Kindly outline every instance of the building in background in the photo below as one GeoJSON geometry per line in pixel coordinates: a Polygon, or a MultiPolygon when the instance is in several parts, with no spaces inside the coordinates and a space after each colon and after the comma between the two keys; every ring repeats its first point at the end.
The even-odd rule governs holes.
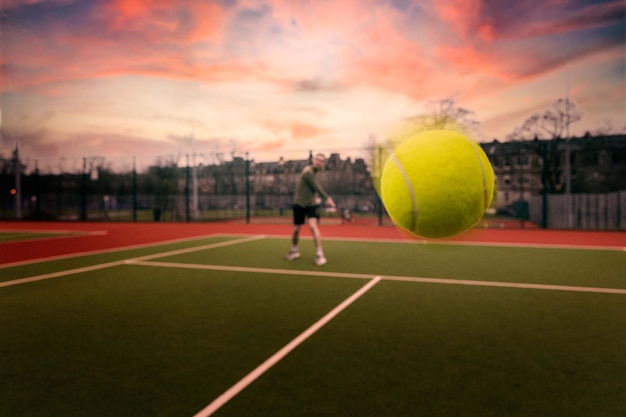
{"type": "Polygon", "coordinates": [[[509,210],[515,201],[529,201],[533,195],[540,195],[544,190],[548,194],[566,194],[567,169],[566,158],[566,148],[570,146],[571,194],[593,194],[626,191],[626,135],[615,135],[613,136],[588,136],[570,139],[499,142],[482,143],[481,146],[488,156],[492,164],[496,178],[496,195],[494,199],[497,209],[509,210]]]}

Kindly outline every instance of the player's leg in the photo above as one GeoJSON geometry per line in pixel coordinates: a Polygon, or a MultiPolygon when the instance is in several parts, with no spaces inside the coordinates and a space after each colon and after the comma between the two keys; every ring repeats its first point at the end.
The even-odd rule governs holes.
{"type": "Polygon", "coordinates": [[[295,225],[294,228],[292,236],[292,247],[293,247],[297,248],[299,243],[299,234],[301,226],[299,225],[295,225]]]}
{"type": "Polygon", "coordinates": [[[285,259],[290,261],[299,258],[300,254],[298,248],[300,228],[304,224],[305,216],[305,211],[303,207],[294,204],[293,209],[293,215],[294,229],[292,235],[292,246],[290,251],[285,257],[285,259]]]}
{"type": "Polygon", "coordinates": [[[324,265],[327,261],[324,255],[323,250],[321,237],[321,233],[319,227],[319,217],[308,217],[308,224],[311,230],[316,250],[316,254],[315,265],[324,265]]]}
{"type": "Polygon", "coordinates": [[[292,236],[292,246],[289,252],[285,257],[285,259],[290,261],[296,259],[300,257],[300,254],[298,249],[299,235],[301,225],[294,225],[294,228],[292,236]]]}
{"type": "Polygon", "coordinates": [[[317,218],[309,218],[308,220],[308,224],[312,234],[314,243],[316,250],[320,250],[322,246],[321,243],[321,234],[319,228],[319,223],[317,218]]]}

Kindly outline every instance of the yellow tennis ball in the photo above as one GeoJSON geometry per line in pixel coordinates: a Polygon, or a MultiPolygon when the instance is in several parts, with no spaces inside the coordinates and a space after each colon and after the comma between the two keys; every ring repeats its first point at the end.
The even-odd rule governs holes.
{"type": "Polygon", "coordinates": [[[428,238],[442,238],[454,236],[468,230],[481,219],[485,210],[491,203],[494,187],[494,172],[486,155],[479,145],[458,132],[443,130],[431,130],[416,134],[403,141],[394,151],[384,165],[381,181],[381,198],[388,213],[395,224],[418,236],[428,238]]]}

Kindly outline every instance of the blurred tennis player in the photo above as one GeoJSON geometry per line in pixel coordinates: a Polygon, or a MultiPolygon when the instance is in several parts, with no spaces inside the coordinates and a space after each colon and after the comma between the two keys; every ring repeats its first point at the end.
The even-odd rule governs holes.
{"type": "Polygon", "coordinates": [[[328,261],[324,256],[321,239],[321,234],[319,228],[320,207],[319,203],[316,199],[317,195],[323,197],[326,201],[327,206],[334,208],[335,204],[332,198],[328,195],[319,182],[316,174],[325,166],[326,158],[322,153],[315,155],[312,164],[304,168],[296,191],[293,208],[293,217],[294,229],[292,237],[292,247],[289,253],[284,258],[290,261],[299,258],[300,254],[298,248],[300,228],[304,224],[306,219],[312,233],[316,250],[316,257],[314,263],[317,265],[323,265],[328,261]]]}

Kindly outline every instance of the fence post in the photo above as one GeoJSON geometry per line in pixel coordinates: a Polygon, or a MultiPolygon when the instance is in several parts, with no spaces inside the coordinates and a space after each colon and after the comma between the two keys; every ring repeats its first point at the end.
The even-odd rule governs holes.
{"type": "Polygon", "coordinates": [[[382,174],[382,154],[383,148],[378,146],[378,165],[376,174],[378,177],[377,179],[379,187],[374,187],[376,192],[378,207],[378,225],[381,226],[383,225],[383,203],[380,195],[381,189],[380,191],[380,186],[382,174]]]}
{"type": "Polygon", "coordinates": [[[86,157],[83,157],[83,166],[81,174],[81,180],[80,184],[81,189],[80,194],[80,220],[87,221],[87,182],[86,163],[87,165],[86,157]]]}
{"type": "Polygon", "coordinates": [[[617,198],[616,217],[617,217],[616,226],[616,227],[619,232],[622,228],[621,220],[622,212],[621,199],[622,201],[622,191],[618,191],[617,194],[617,198]]]}
{"type": "Polygon", "coordinates": [[[542,216],[541,227],[546,230],[548,223],[548,190],[547,186],[548,182],[548,168],[547,151],[548,144],[544,142],[541,144],[542,160],[542,171],[541,176],[542,188],[541,192],[542,196],[542,216]]]}
{"type": "Polygon", "coordinates": [[[39,160],[35,159],[35,168],[33,180],[33,187],[35,202],[35,219],[41,220],[42,215],[41,214],[41,203],[40,186],[40,182],[39,184],[40,178],[38,165],[38,161],[39,160]]]}
{"type": "Polygon", "coordinates": [[[136,159],[134,155],[133,157],[133,161],[132,182],[132,216],[133,222],[137,222],[137,182],[136,163],[136,159]]]}

